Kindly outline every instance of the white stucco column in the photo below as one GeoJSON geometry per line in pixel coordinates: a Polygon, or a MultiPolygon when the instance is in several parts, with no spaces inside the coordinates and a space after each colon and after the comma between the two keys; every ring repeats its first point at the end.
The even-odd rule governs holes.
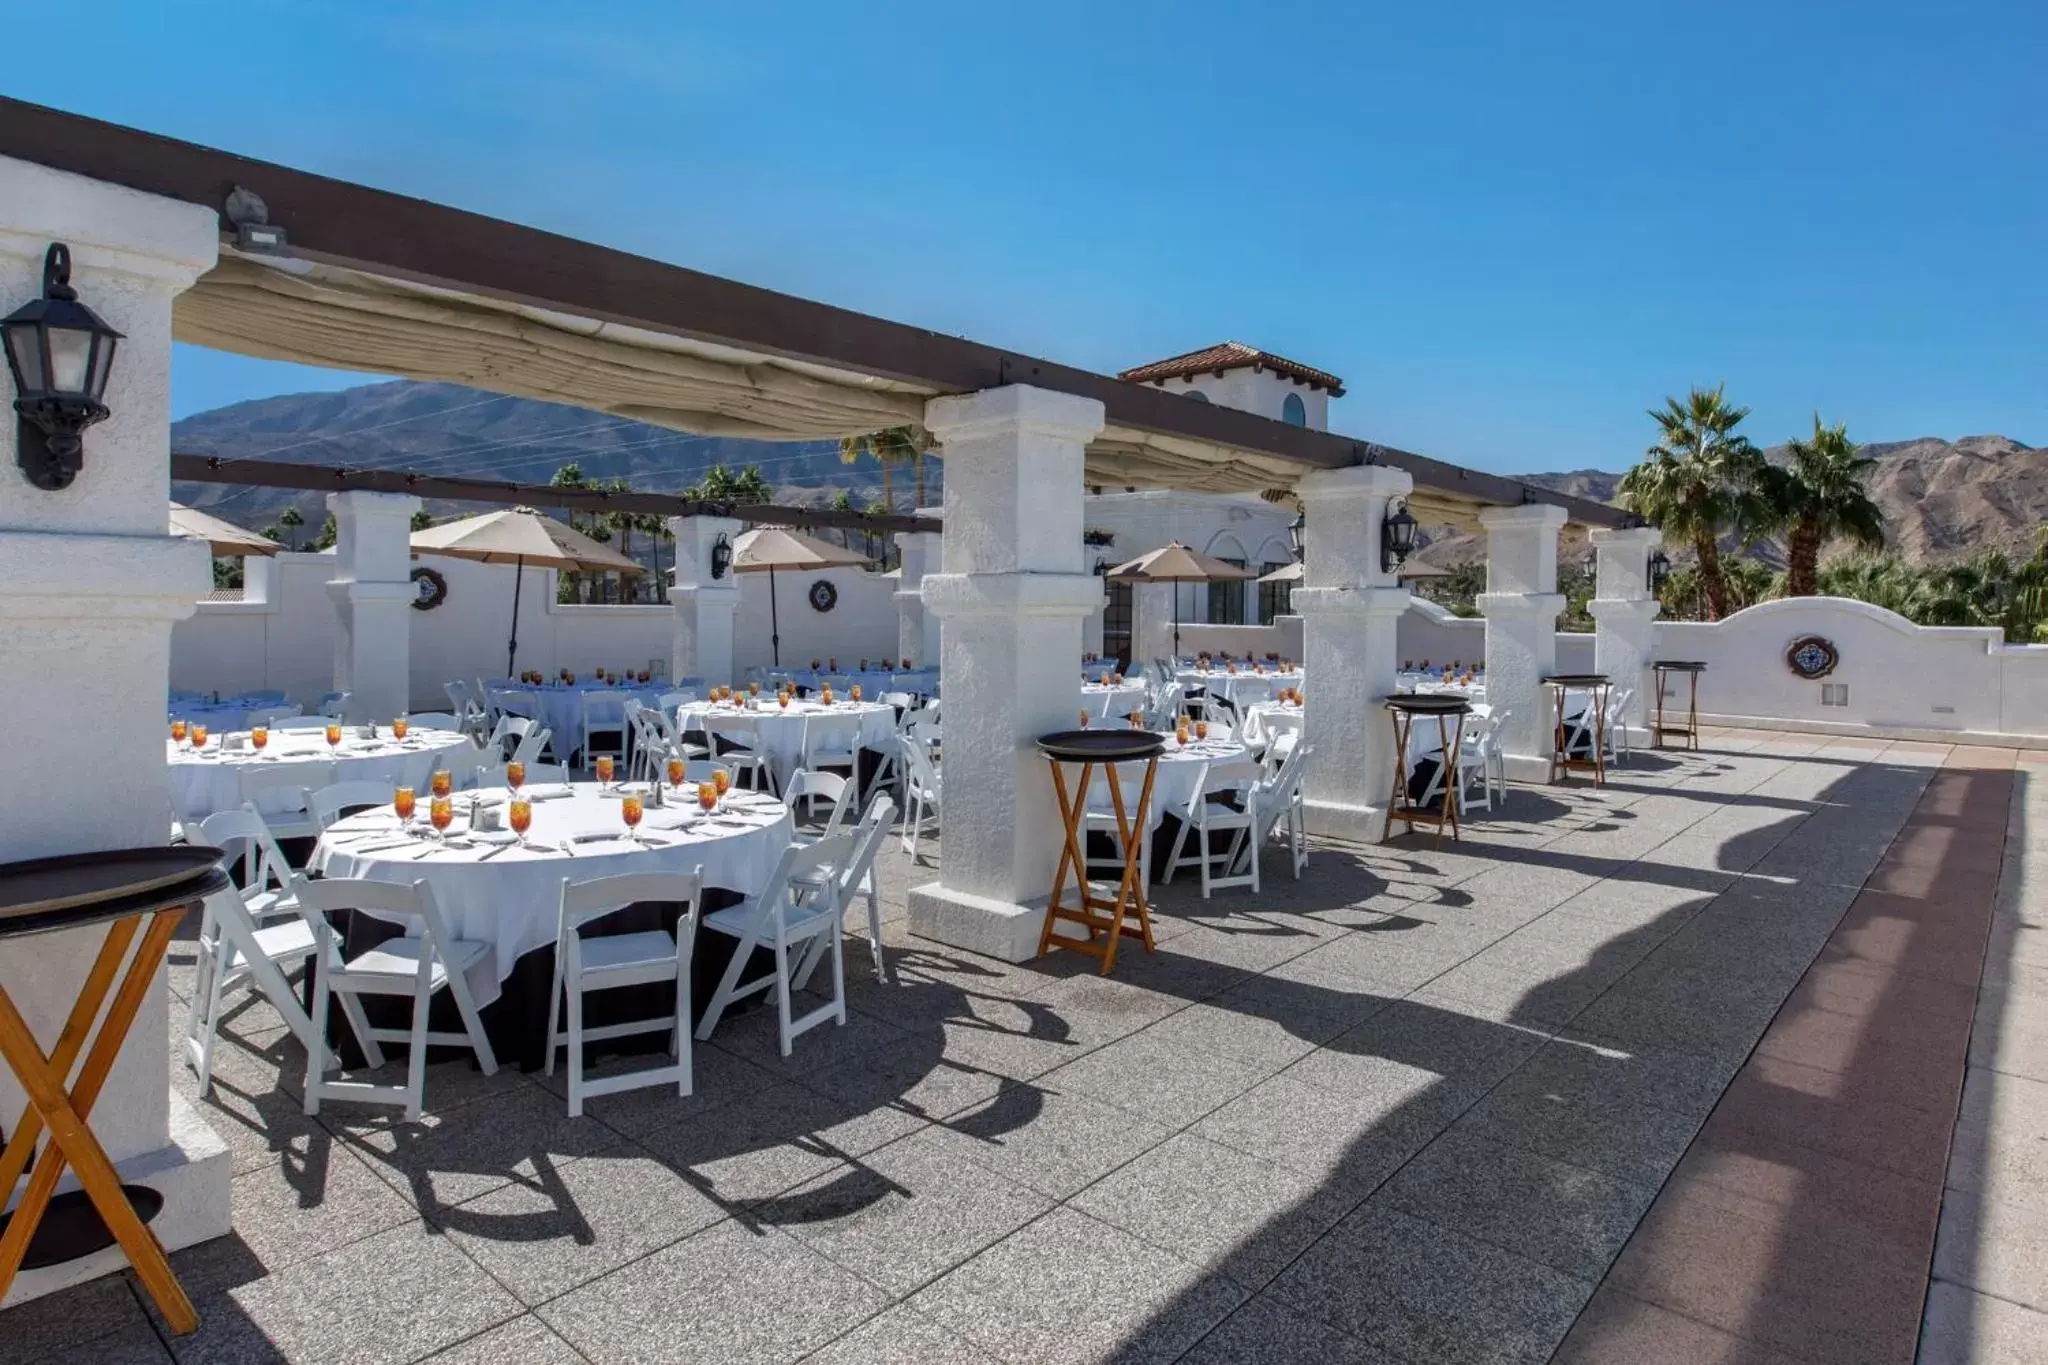
{"type": "MultiPolygon", "coordinates": [[[[0,315],[40,296],[44,252],[52,241],[69,245],[78,296],[126,337],[118,346],[105,399],[113,415],[84,434],[83,468],[69,488],[49,493],[33,487],[18,468],[14,391],[0,372],[0,716],[13,718],[0,774],[0,860],[164,844],[168,835],[165,719],[171,629],[212,588],[207,546],[168,534],[171,300],[217,259],[218,225],[214,211],[0,157],[0,315]]],[[[227,1149],[168,1082],[167,989],[160,970],[89,1121],[126,1182],[156,1187],[166,1204],[150,1226],[173,1249],[229,1232],[230,1164],[227,1149]]],[[[46,1050],[51,1047],[104,936],[103,927],[11,940],[0,954],[0,980],[46,1050]]],[[[77,1261],[20,1274],[8,1296],[11,1303],[122,1268],[121,1253],[113,1248],[77,1261]]],[[[27,1101],[10,1069],[0,1065],[0,1129],[14,1132],[27,1101]]]]}
{"type": "MultiPolygon", "coordinates": [[[[895,538],[901,553],[900,582],[893,598],[898,612],[898,654],[918,667],[937,663],[940,653],[938,619],[927,612],[922,595],[922,582],[927,573],[934,572],[940,567],[942,552],[942,534],[930,532],[899,532],[895,538]]],[[[937,509],[917,509],[918,516],[937,516],[937,509]]]]}
{"type": "Polygon", "coordinates": [[[1409,591],[1381,566],[1382,525],[1390,501],[1412,491],[1412,475],[1387,466],[1367,465],[1310,473],[1295,486],[1304,511],[1304,580],[1292,594],[1293,610],[1303,619],[1304,741],[1314,749],[1304,771],[1304,810],[1310,831],[1365,843],[1381,839],[1393,782],[1393,735],[1383,700],[1395,691],[1398,666],[1396,625],[1410,603],[1409,591]]]}
{"type": "Polygon", "coordinates": [[[717,517],[669,518],[668,525],[675,538],[675,568],[669,600],[674,614],[670,666],[671,679],[700,676],[708,687],[734,683],[734,621],[740,598],[737,571],[728,566],[722,578],[712,577],[712,552],[722,535],[729,546],[737,539],[741,527],[737,520],[717,517]]]}
{"type": "Polygon", "coordinates": [[[1555,672],[1556,623],[1566,601],[1556,590],[1558,535],[1568,518],[1564,510],[1548,503],[1482,509],[1480,519],[1488,534],[1488,590],[1477,598],[1477,606],[1486,620],[1486,701],[1497,712],[1504,708],[1513,712],[1499,734],[1507,777],[1518,781],[1546,781],[1549,775],[1554,725],[1551,696],[1541,680],[1555,672]]]}
{"type": "Polygon", "coordinates": [[[1654,658],[1654,622],[1661,608],[1649,586],[1648,558],[1661,542],[1662,532],[1653,527],[1592,530],[1589,537],[1596,552],[1596,590],[1588,609],[1596,621],[1595,670],[1607,676],[1615,688],[1632,687],[1635,693],[1621,714],[1632,744],[1649,744],[1648,719],[1654,705],[1649,668],[1654,658]]]}
{"type": "Polygon", "coordinates": [[[334,645],[334,690],[350,692],[345,715],[350,722],[383,722],[410,709],[410,638],[417,592],[411,581],[410,519],[423,503],[414,495],[361,491],[328,494],[325,502],[336,520],[336,574],[326,585],[340,622],[334,645]]]}
{"type": "Polygon", "coordinates": [[[942,568],[921,582],[926,610],[941,619],[945,738],[939,879],[910,890],[908,916],[914,933],[1011,962],[1034,955],[1062,835],[1048,767],[1034,745],[1037,736],[1073,728],[1082,621],[1101,599],[1102,586],[1081,558],[1083,450],[1104,422],[1101,402],[1023,385],[929,401],[924,424],[941,445],[946,465],[942,568]]]}

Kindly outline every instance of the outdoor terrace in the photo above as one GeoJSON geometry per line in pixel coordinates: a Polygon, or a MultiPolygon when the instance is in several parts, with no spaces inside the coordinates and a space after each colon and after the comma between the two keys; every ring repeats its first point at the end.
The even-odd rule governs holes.
{"type": "MultiPolygon", "coordinates": [[[[907,936],[901,907],[912,871],[891,843],[883,874],[895,984],[874,981],[865,951],[848,951],[850,1024],[808,1034],[781,1060],[770,1014],[734,1019],[698,1049],[695,1097],[639,1090],[567,1119],[557,1078],[437,1066],[424,1123],[341,1103],[301,1116],[302,1051],[259,997],[230,1021],[207,1118],[235,1150],[234,1235],[172,1257],[203,1319],[193,1338],[164,1335],[126,1277],[109,1278],[0,1314],[0,1361],[814,1361],[1876,1362],[2044,1359],[2040,1156],[2048,1125],[2048,949],[2031,942],[2047,845],[2042,754],[1722,730],[1699,753],[1640,753],[1602,789],[1515,787],[1504,810],[1439,850],[1426,835],[1368,848],[1318,844],[1299,883],[1269,860],[1265,894],[1200,901],[1184,881],[1160,890],[1158,954],[1126,951],[1108,980],[1074,953],[1012,967],[907,936]]],[[[190,942],[173,949],[173,990],[190,986],[190,942]]]]}

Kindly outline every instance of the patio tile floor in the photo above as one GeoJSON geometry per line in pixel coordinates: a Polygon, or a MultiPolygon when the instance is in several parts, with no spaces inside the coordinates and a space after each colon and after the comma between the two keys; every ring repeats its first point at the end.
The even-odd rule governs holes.
{"type": "Polygon", "coordinates": [[[2048,1360],[2048,1274],[2039,1255],[2048,1081],[2025,1042],[2048,1032],[2048,911],[2015,860],[2048,860],[2048,795],[2010,755],[1810,735],[1716,732],[1698,753],[1640,753],[1606,787],[1516,788],[1458,844],[1317,845],[1299,882],[1270,859],[1264,895],[1159,888],[1160,951],[1125,951],[1107,982],[1077,955],[1001,965],[907,935],[904,888],[931,875],[888,846],[880,863],[893,982],[877,982],[861,939],[847,951],[849,1027],[808,1034],[782,1059],[767,1015],[734,1016],[696,1053],[696,1096],[653,1090],[602,1099],[568,1121],[558,1077],[434,1067],[422,1124],[339,1103],[306,1120],[295,1102],[304,1057],[262,1006],[244,1009],[222,1041],[209,1117],[234,1150],[237,1235],[173,1256],[202,1313],[196,1337],[171,1339],[121,1276],[0,1313],[0,1365],[16,1361],[914,1361],[1325,1362],[1378,1365],[1561,1361],[1754,1365],[1909,1358],[1926,1301],[1925,1360],[2048,1360]]]}

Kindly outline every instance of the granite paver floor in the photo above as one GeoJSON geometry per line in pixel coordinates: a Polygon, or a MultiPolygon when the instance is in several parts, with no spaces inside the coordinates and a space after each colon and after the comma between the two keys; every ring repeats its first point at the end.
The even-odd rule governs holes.
{"type": "MultiPolygon", "coordinates": [[[[1605,787],[1518,788],[1457,845],[1413,836],[1371,849],[1319,843],[1299,882],[1269,858],[1263,894],[1160,889],[1158,953],[1125,950],[1108,981],[1075,954],[1008,966],[908,936],[904,888],[932,875],[891,848],[882,867],[894,982],[874,981],[863,942],[848,944],[850,1028],[806,1036],[784,1062],[765,1016],[734,1017],[698,1052],[696,1097],[645,1091],[596,1101],[573,1123],[547,1077],[435,1066],[422,1125],[337,1103],[313,1121],[297,1113],[301,1051],[259,1002],[234,1016],[205,1113],[235,1151],[235,1235],[173,1256],[203,1318],[196,1336],[171,1339],[118,1276],[0,1313],[0,1361],[839,1362],[1531,1362],[1658,1334],[1640,1361],[1824,1360],[1808,1339],[1759,1327],[1773,1305],[1725,1277],[1689,1298],[1642,1287],[1675,1248],[1736,1230],[1787,1146],[1801,1178],[1858,1194],[1848,1232],[1878,1245],[1856,1283],[1925,1322],[1927,1360],[2044,1360],[2047,1108],[2048,949],[2036,944],[2048,801],[2009,753],[1994,839],[1955,831],[1992,819],[1988,787],[1946,810],[1945,774],[1986,760],[1942,745],[1720,731],[1697,753],[1641,753],[1605,787]],[[1989,870],[1991,968],[1979,980],[1961,934],[1930,950],[1899,930],[1957,857],[1989,870]],[[1879,974],[1969,1048],[1969,1081],[1947,1095],[1942,1052],[1887,1010],[1855,1010],[1879,974]],[[1941,1230],[1933,1270],[1908,1256],[1931,1171],[1941,1230]],[[1883,1119],[1887,1144],[1828,1116],[1846,1076],[1860,1085],[1854,1112],[1883,1119]],[[1806,1095],[1807,1127],[1774,1128],[1772,1095],[1806,1095]],[[1673,1179],[1722,1155],[1749,1180],[1673,1179]],[[1881,1075],[1843,1067],[1856,1049],[1887,1059],[1881,1075]]],[[[1797,1239],[1750,1239],[1751,1265],[1802,1252],[1797,1239]]]]}

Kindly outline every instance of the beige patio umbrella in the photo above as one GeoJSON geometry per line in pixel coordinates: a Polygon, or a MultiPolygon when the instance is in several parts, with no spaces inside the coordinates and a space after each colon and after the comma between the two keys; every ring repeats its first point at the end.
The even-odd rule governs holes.
{"type": "MultiPolygon", "coordinates": [[[[1241,581],[1255,577],[1250,571],[1193,550],[1176,541],[1111,569],[1108,576],[1112,580],[1139,583],[1160,583],[1241,581]]],[[[1174,654],[1178,657],[1180,624],[1177,590],[1174,595],[1174,654]]]]}
{"type": "Polygon", "coordinates": [[[870,561],[865,556],[814,537],[781,527],[759,527],[742,534],[734,544],[733,565],[738,572],[766,572],[770,575],[771,609],[771,647],[774,666],[779,668],[779,614],[775,574],[778,569],[813,570],[836,567],[866,566],[870,561]]]}
{"type": "Polygon", "coordinates": [[[266,557],[276,555],[281,548],[278,544],[261,535],[197,510],[172,502],[169,506],[169,532],[173,535],[207,541],[216,558],[266,557]]]}
{"type": "Polygon", "coordinates": [[[463,558],[485,563],[515,565],[515,581],[511,633],[508,643],[507,676],[515,675],[518,611],[525,564],[559,569],[643,573],[643,566],[565,524],[528,507],[521,506],[453,521],[413,533],[409,541],[414,552],[463,558]]]}

